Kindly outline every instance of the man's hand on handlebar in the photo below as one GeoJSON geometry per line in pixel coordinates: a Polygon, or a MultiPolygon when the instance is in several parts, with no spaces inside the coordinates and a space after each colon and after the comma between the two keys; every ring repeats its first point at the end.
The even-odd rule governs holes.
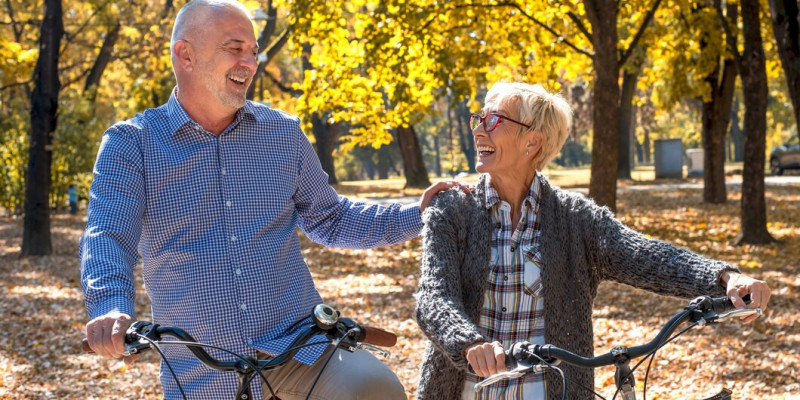
{"type": "Polygon", "coordinates": [[[124,356],[125,349],[124,345],[126,333],[129,327],[135,320],[132,316],[115,311],[113,311],[92,320],[86,325],[86,335],[88,343],[92,350],[99,355],[105,358],[122,358],[127,365],[138,359],[141,356],[137,355],[124,356]]]}
{"type": "Polygon", "coordinates": [[[487,377],[507,370],[505,363],[505,355],[503,345],[496,341],[491,343],[479,342],[471,345],[464,350],[465,357],[471,367],[478,376],[483,377],[487,377]]]}
{"type": "MultiPolygon", "coordinates": [[[[760,308],[766,310],[771,294],[769,286],[763,281],[754,279],[746,275],[735,272],[726,271],[721,275],[721,280],[726,288],[726,294],[737,308],[760,308]],[[750,293],[751,302],[747,305],[742,298],[750,293]]],[[[759,314],[753,314],[741,319],[743,323],[750,323],[759,317],[759,314]]]]}

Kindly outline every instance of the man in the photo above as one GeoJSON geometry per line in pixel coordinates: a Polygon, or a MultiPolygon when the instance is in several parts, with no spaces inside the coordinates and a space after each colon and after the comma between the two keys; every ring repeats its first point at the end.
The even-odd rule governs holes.
{"type": "MultiPolygon", "coordinates": [[[[86,229],[81,242],[81,272],[86,304],[91,321],[85,327],[91,349],[105,357],[122,357],[124,332],[135,319],[133,268],[140,254],[154,322],[181,327],[201,341],[251,356],[274,355],[284,351],[314,306],[322,302],[300,252],[296,229],[299,225],[311,239],[325,245],[364,248],[401,242],[417,236],[421,228],[420,212],[435,193],[454,184],[441,182],[426,190],[419,205],[379,207],[339,197],[329,185],[312,148],[295,117],[245,100],[245,95],[256,68],[257,44],[247,10],[234,0],[196,0],[183,7],[176,18],[171,41],[172,63],[178,84],[167,103],[108,129],[103,137],[95,166],[86,229]]],[[[403,388],[395,374],[368,353],[361,350],[335,357],[316,386],[312,399],[405,399],[403,388]]],[[[189,398],[232,398],[237,384],[235,374],[217,372],[203,366],[184,349],[166,345],[163,349],[189,398]]],[[[305,398],[316,371],[325,346],[314,346],[301,351],[289,365],[269,376],[282,382],[277,393],[282,399],[305,398]]],[[[172,374],[163,373],[162,380],[166,399],[180,396],[172,374]]],[[[258,398],[261,388],[256,382],[250,387],[258,398]]]]}

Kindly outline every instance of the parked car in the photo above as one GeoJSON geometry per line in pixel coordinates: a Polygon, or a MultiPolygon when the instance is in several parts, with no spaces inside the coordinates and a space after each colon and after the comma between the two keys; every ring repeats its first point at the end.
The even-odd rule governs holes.
{"type": "Polygon", "coordinates": [[[773,148],[770,157],[770,172],[774,175],[781,175],[785,169],[800,169],[800,138],[797,136],[793,136],[789,141],[782,145],[773,148]]]}

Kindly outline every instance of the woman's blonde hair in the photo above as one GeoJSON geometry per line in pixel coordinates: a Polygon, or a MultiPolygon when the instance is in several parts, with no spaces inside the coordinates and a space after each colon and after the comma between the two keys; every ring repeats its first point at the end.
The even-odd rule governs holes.
{"type": "Polygon", "coordinates": [[[558,94],[549,92],[540,85],[533,85],[520,82],[501,82],[493,85],[486,95],[485,102],[485,108],[497,109],[502,104],[516,104],[519,109],[520,122],[530,125],[530,129],[521,128],[520,134],[531,132],[540,132],[543,141],[541,149],[533,160],[533,168],[538,171],[542,169],[559,153],[567,138],[572,119],[572,109],[563,97],[558,94]]]}

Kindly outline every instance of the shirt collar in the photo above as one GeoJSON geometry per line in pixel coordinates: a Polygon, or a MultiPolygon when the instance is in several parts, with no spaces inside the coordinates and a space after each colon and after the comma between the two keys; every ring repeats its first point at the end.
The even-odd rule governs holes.
{"type": "Polygon", "coordinates": [[[192,122],[191,118],[180,104],[177,98],[177,85],[172,91],[166,106],[167,116],[167,122],[171,133],[174,134],[185,124],[192,122]]]}
{"type": "MultiPolygon", "coordinates": [[[[188,123],[195,123],[179,102],[177,98],[177,93],[178,87],[176,86],[173,90],[166,105],[169,128],[171,133],[174,134],[182,127],[188,123]]],[[[246,116],[255,120],[256,116],[255,110],[253,104],[248,99],[243,107],[238,110],[232,126],[241,121],[246,116]]]]}
{"type": "MultiPolygon", "coordinates": [[[[540,198],[541,186],[540,175],[537,173],[532,182],[527,195],[523,201],[523,207],[528,207],[532,210],[535,210],[538,204],[540,198]]],[[[497,192],[492,185],[490,176],[488,175],[485,181],[486,207],[488,210],[501,200],[497,192]]]]}

